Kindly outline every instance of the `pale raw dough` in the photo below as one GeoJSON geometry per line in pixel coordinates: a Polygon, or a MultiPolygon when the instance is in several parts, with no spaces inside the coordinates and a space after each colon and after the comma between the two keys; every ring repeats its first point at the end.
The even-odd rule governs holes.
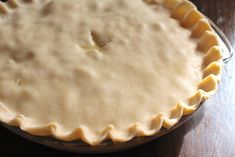
{"type": "Polygon", "coordinates": [[[170,17],[170,12],[161,6],[149,5],[141,0],[81,0],[77,1],[71,0],[45,0],[34,4],[26,5],[19,8],[10,15],[0,19],[0,59],[0,100],[12,113],[23,115],[27,118],[32,120],[35,127],[52,122],[60,123],[60,131],[69,132],[80,126],[88,127],[92,132],[101,133],[108,124],[113,124],[117,130],[125,130],[133,123],[138,122],[148,127],[150,118],[160,113],[164,113],[167,117],[179,99],[187,103],[187,99],[197,91],[197,86],[202,78],[201,66],[204,55],[196,50],[197,42],[190,38],[191,32],[181,27],[178,22],[170,17]]]}

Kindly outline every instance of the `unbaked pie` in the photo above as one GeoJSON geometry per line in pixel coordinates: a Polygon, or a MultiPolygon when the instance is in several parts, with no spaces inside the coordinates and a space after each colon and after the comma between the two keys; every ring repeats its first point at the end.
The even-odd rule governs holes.
{"type": "Polygon", "coordinates": [[[51,136],[64,141],[81,140],[91,145],[96,145],[107,139],[117,142],[125,142],[130,140],[134,137],[145,136],[150,136],[158,133],[161,128],[170,128],[180,120],[182,116],[190,114],[196,110],[201,102],[215,92],[220,78],[222,66],[222,56],[219,39],[204,16],[200,13],[192,3],[186,0],[40,0],[9,0],[5,3],[0,2],[0,103],[0,121],[10,125],[16,126],[33,135],[42,136],[51,136]]]}

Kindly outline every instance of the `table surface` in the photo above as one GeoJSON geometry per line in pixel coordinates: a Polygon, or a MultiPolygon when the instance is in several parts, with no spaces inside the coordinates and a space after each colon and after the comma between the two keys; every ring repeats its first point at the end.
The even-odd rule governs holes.
{"type": "MultiPolygon", "coordinates": [[[[0,126],[0,156],[20,155],[41,156],[86,156],[84,157],[101,156],[113,157],[120,156],[133,156],[137,157],[152,156],[156,156],[173,157],[177,156],[188,157],[235,157],[235,79],[235,56],[225,67],[222,80],[220,84],[218,93],[216,94],[206,102],[203,108],[189,121],[181,127],[177,129],[173,132],[145,145],[126,151],[116,153],[97,155],[87,155],[75,154],[54,150],[28,141],[12,133],[0,126]]],[[[223,30],[235,49],[235,0],[192,0],[204,14],[210,18],[223,30]]]]}

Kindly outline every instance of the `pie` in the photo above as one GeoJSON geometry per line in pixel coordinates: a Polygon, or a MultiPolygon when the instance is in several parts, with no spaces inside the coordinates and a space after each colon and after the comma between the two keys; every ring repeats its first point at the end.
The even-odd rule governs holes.
{"type": "Polygon", "coordinates": [[[162,127],[169,128],[178,122],[182,116],[191,114],[197,109],[201,102],[214,93],[220,80],[221,72],[223,66],[221,44],[220,39],[214,31],[203,14],[188,0],[40,0],[9,0],[5,2],[0,2],[0,108],[0,121],[12,126],[18,126],[24,131],[36,136],[52,136],[57,139],[65,141],[81,140],[90,145],[97,145],[108,139],[114,142],[126,142],[135,137],[156,135],[162,127]]]}

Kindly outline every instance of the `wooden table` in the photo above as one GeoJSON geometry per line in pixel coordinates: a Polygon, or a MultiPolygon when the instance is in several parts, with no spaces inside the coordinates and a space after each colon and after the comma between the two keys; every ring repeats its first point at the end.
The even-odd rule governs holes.
{"type": "MultiPolygon", "coordinates": [[[[173,157],[177,156],[188,157],[235,157],[235,56],[225,68],[222,81],[219,87],[219,92],[206,102],[203,108],[188,122],[173,132],[159,139],[134,149],[122,152],[102,155],[94,155],[95,156],[105,156],[109,157],[114,156],[128,156],[143,157],[148,156],[173,157]]],[[[30,142],[13,134],[2,127],[0,127],[0,156],[3,157],[12,155],[49,156],[83,156],[92,157],[93,155],[79,155],[55,150],[30,142]]],[[[233,46],[235,48],[235,0],[192,0],[199,8],[204,13],[214,21],[225,33],[227,35],[233,46]]]]}

